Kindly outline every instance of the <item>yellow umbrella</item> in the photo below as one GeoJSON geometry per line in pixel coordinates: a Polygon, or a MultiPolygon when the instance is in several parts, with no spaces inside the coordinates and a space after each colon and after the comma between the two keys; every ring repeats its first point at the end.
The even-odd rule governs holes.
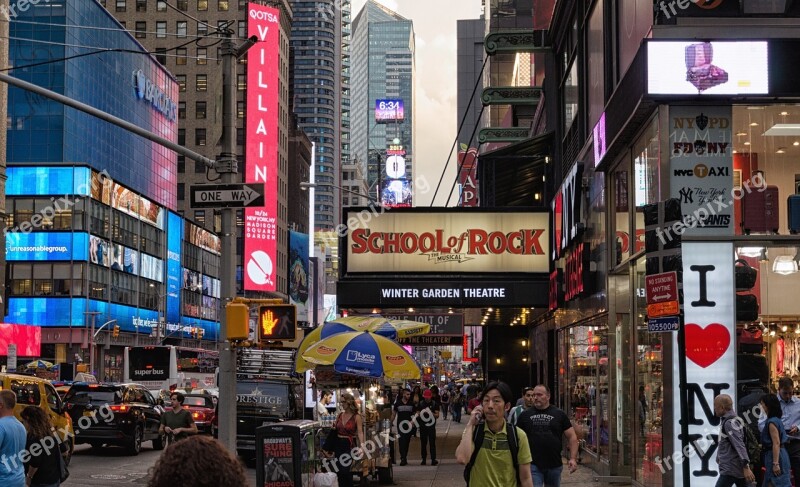
{"type": "Polygon", "coordinates": [[[391,379],[419,379],[421,375],[419,366],[411,355],[406,352],[401,346],[392,340],[369,332],[345,332],[328,337],[312,345],[303,355],[303,359],[312,364],[333,365],[335,370],[340,373],[368,377],[385,377],[391,379]]]}

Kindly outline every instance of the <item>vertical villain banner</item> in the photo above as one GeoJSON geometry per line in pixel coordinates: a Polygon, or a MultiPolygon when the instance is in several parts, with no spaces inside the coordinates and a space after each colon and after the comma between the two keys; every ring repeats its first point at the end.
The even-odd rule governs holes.
{"type": "Polygon", "coordinates": [[[252,291],[276,291],[278,160],[278,78],[280,46],[279,10],[250,3],[248,7],[248,36],[257,36],[258,42],[247,52],[247,66],[246,164],[245,183],[264,183],[266,196],[264,208],[245,208],[244,249],[244,289],[252,291]]]}
{"type": "Polygon", "coordinates": [[[714,487],[718,474],[716,459],[719,419],[714,414],[713,399],[720,394],[729,394],[736,405],[735,328],[733,243],[705,243],[683,242],[682,246],[686,369],[688,402],[687,414],[689,453],[681,453],[681,419],[679,411],[680,393],[677,382],[679,375],[679,354],[677,334],[673,334],[673,375],[675,382],[673,389],[674,419],[673,455],[666,451],[660,461],[665,470],[673,469],[675,487],[684,487],[681,472],[683,462],[689,462],[691,487],[714,487]]]}

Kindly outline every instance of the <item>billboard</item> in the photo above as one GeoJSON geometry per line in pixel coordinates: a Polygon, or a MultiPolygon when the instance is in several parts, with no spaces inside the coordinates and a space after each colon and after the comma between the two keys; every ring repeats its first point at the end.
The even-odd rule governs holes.
{"type": "Polygon", "coordinates": [[[479,197],[477,183],[477,166],[478,150],[473,147],[469,147],[462,143],[458,154],[459,168],[460,168],[458,185],[459,189],[459,193],[458,206],[465,207],[472,207],[479,206],[479,197]]]}
{"type": "Polygon", "coordinates": [[[11,343],[17,346],[17,355],[23,357],[39,357],[41,352],[41,328],[37,326],[19,325],[14,324],[0,323],[0,356],[4,356],[8,354],[8,347],[11,343]]]}
{"type": "Polygon", "coordinates": [[[297,307],[297,321],[306,322],[310,321],[309,316],[309,290],[310,286],[309,259],[308,253],[309,245],[309,237],[307,234],[291,231],[289,233],[289,260],[288,264],[289,280],[289,302],[297,307]]]}
{"type": "Polygon", "coordinates": [[[375,106],[375,117],[376,123],[385,123],[400,122],[404,120],[404,105],[402,99],[376,99],[375,106]]]}
{"type": "Polygon", "coordinates": [[[764,41],[755,42],[743,41],[708,42],[686,41],[651,41],[647,42],[647,85],[649,95],[673,95],[677,94],[698,95],[738,95],[767,94],[769,90],[768,61],[768,43],[764,41]]]}
{"type": "MultiPolygon", "coordinates": [[[[168,212],[167,217],[167,271],[166,321],[175,323],[179,321],[180,317],[180,299],[181,279],[181,256],[184,224],[180,216],[172,212],[168,212]]],[[[143,264],[146,254],[142,254],[143,264]]]]}
{"type": "Polygon", "coordinates": [[[25,233],[8,232],[6,236],[6,261],[84,261],[88,260],[89,235],[84,233],[41,232],[25,233]]]}
{"type": "Polygon", "coordinates": [[[381,182],[381,204],[385,207],[412,207],[412,187],[410,179],[389,179],[381,182]]]}
{"type": "MultiPolygon", "coordinates": [[[[88,195],[90,191],[90,178],[91,170],[87,167],[7,167],[6,196],[46,195],[88,195]]],[[[62,200],[58,203],[67,203],[62,200]]]]}
{"type": "Polygon", "coordinates": [[[364,219],[362,212],[347,211],[345,216],[348,226],[345,272],[467,272],[495,273],[504,272],[549,272],[549,256],[548,213],[528,211],[491,212],[470,210],[421,212],[401,211],[384,211],[364,219]]]}
{"type": "Polygon", "coordinates": [[[264,208],[245,208],[244,249],[243,261],[244,267],[244,289],[251,291],[275,291],[277,282],[276,273],[277,244],[278,142],[279,108],[278,77],[280,50],[280,33],[279,12],[276,8],[249,3],[248,8],[248,36],[257,36],[259,42],[247,52],[247,78],[246,151],[245,183],[265,183],[265,195],[273,195],[266,198],[264,208]]]}

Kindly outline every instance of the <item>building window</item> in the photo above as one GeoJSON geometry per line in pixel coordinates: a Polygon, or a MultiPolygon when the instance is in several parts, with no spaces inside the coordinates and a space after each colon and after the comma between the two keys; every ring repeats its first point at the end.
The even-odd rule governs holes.
{"type": "Polygon", "coordinates": [[[207,11],[208,9],[208,0],[198,0],[197,3],[197,10],[200,11],[207,11]]]}
{"type": "Polygon", "coordinates": [[[176,64],[179,65],[186,65],[187,63],[187,49],[185,48],[180,48],[176,49],[176,64]]]}
{"type": "Polygon", "coordinates": [[[217,24],[218,24],[217,30],[217,34],[221,37],[222,33],[228,30],[227,23],[228,25],[228,21],[224,20],[218,20],[217,24]]]}
{"type": "Polygon", "coordinates": [[[237,101],[237,117],[240,118],[244,118],[245,114],[245,102],[243,101],[237,101]]]}
{"type": "Polygon", "coordinates": [[[147,0],[136,0],[136,11],[139,12],[146,12],[147,10],[147,0]]]}
{"type": "Polygon", "coordinates": [[[200,146],[205,146],[206,144],[206,129],[202,128],[197,128],[199,129],[195,129],[195,145],[200,146]]]}
{"type": "Polygon", "coordinates": [[[155,52],[157,61],[162,65],[166,65],[166,48],[156,48],[155,52]]]}
{"type": "Polygon", "coordinates": [[[245,91],[246,87],[246,74],[237,74],[237,90],[240,91],[245,91]]]}
{"type": "Polygon", "coordinates": [[[135,23],[135,37],[138,38],[146,38],[146,31],[147,29],[146,22],[142,21],[138,21],[136,22],[135,23]]]}
{"type": "Polygon", "coordinates": [[[177,188],[177,199],[180,200],[184,200],[185,198],[185,183],[178,183],[177,188]]]}
{"type": "Polygon", "coordinates": [[[208,34],[208,25],[206,21],[198,21],[197,26],[197,35],[200,36],[204,36],[208,34]]]}
{"type": "Polygon", "coordinates": [[[177,0],[177,7],[179,10],[186,11],[188,10],[188,0],[177,0]]]}
{"type": "Polygon", "coordinates": [[[198,65],[206,65],[207,63],[207,48],[198,48],[197,51],[197,57],[196,61],[198,65]]]}
{"type": "Polygon", "coordinates": [[[178,173],[185,173],[186,157],[182,155],[177,156],[178,169],[178,173]]]}
{"type": "Polygon", "coordinates": [[[119,12],[125,12],[126,10],[126,0],[116,0],[116,11],[119,12]]]}
{"type": "Polygon", "coordinates": [[[228,11],[229,4],[228,0],[218,0],[218,10],[221,11],[228,11]]]}
{"type": "Polygon", "coordinates": [[[178,82],[179,88],[179,92],[185,92],[186,90],[186,75],[180,74],[182,75],[176,75],[176,78],[178,82]]]}
{"type": "Polygon", "coordinates": [[[207,106],[205,101],[197,101],[196,104],[196,118],[199,119],[205,119],[206,117],[207,110],[207,106]]]}
{"type": "Polygon", "coordinates": [[[156,37],[159,38],[166,38],[167,25],[167,21],[157,21],[156,24],[156,37]]]}
{"type": "Polygon", "coordinates": [[[185,146],[186,142],[186,140],[185,129],[181,128],[179,129],[178,130],[178,142],[176,142],[180,145],[185,146]]]}
{"type": "Polygon", "coordinates": [[[246,10],[248,0],[238,0],[238,7],[240,11],[245,10],[246,10]]]}
{"type": "Polygon", "coordinates": [[[247,22],[245,21],[238,21],[238,36],[243,39],[248,37],[247,36],[247,22]]]}
{"type": "Polygon", "coordinates": [[[245,141],[244,133],[244,129],[242,128],[237,128],[236,131],[236,144],[239,145],[244,145],[244,139],[245,141]]]}
{"type": "Polygon", "coordinates": [[[176,24],[176,29],[177,37],[181,38],[185,38],[187,35],[187,25],[188,25],[187,21],[177,21],[176,24]]]}
{"type": "Polygon", "coordinates": [[[201,174],[206,172],[206,167],[205,163],[199,161],[195,161],[195,165],[194,172],[197,174],[201,174]]]}
{"type": "Polygon", "coordinates": [[[196,91],[200,92],[204,92],[207,91],[207,75],[205,74],[197,74],[196,77],[196,91]]]}
{"type": "Polygon", "coordinates": [[[205,210],[195,210],[194,215],[194,221],[202,226],[204,224],[205,220],[205,210]]]}
{"type": "Polygon", "coordinates": [[[165,11],[167,10],[167,6],[166,1],[162,0],[157,0],[157,11],[165,11]]]}
{"type": "Polygon", "coordinates": [[[186,102],[181,101],[178,105],[178,118],[181,119],[185,119],[186,117],[186,102]]]}

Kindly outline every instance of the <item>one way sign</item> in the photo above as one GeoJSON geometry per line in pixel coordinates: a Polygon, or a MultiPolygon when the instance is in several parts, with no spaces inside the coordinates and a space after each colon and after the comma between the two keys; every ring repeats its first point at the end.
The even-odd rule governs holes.
{"type": "Polygon", "coordinates": [[[190,197],[191,207],[196,208],[231,208],[260,207],[264,206],[264,183],[238,183],[240,184],[202,185],[194,185],[190,187],[190,197]]]}

